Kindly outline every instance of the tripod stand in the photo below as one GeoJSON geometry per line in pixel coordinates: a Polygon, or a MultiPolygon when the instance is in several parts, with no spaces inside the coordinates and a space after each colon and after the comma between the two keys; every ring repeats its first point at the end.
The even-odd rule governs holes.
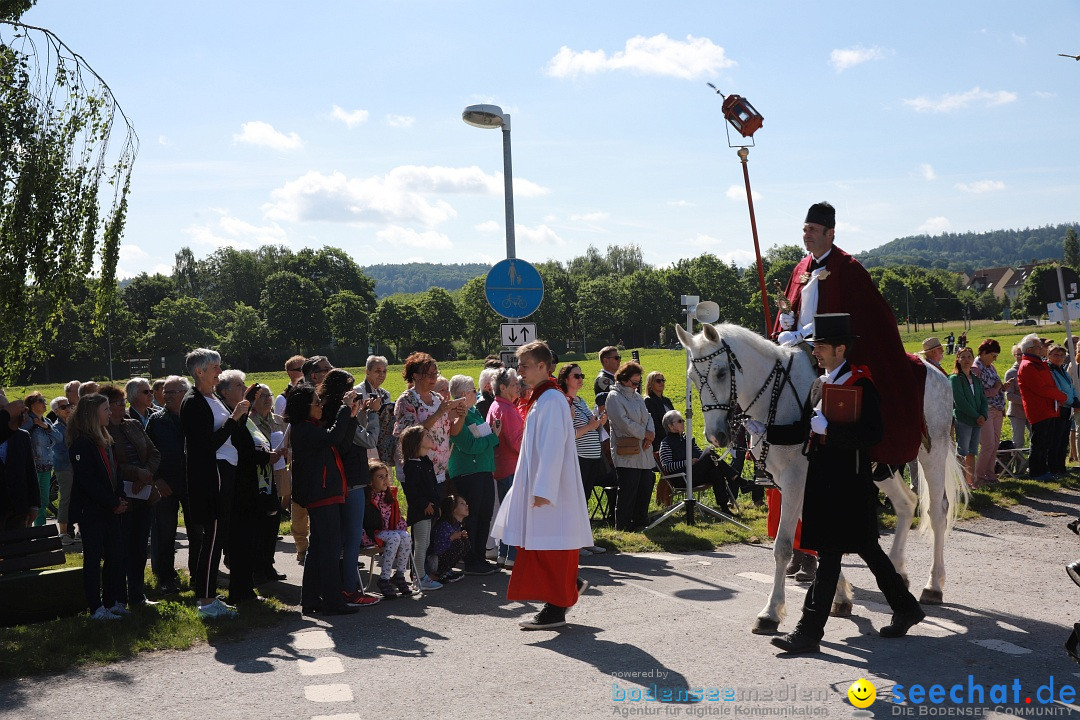
{"type": "MultiPolygon", "coordinates": [[[[692,460],[693,434],[692,428],[693,406],[691,375],[692,362],[689,349],[686,349],[687,375],[685,402],[685,481],[686,485],[684,499],[664,510],[646,529],[650,530],[682,510],[686,511],[686,525],[695,525],[695,511],[699,509],[703,512],[719,520],[732,523],[739,527],[749,531],[749,527],[720,511],[697,501],[693,491],[693,464],[692,460]]],[[[687,311],[686,328],[689,333],[693,333],[693,322],[696,318],[701,322],[715,322],[719,316],[719,306],[711,301],[699,302],[699,297],[683,295],[681,301],[687,311]]]]}

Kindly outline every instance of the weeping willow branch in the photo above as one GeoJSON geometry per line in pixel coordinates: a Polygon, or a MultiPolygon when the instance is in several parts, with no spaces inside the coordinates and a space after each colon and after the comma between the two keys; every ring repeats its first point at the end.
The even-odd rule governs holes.
{"type": "Polygon", "coordinates": [[[132,168],[138,148],[138,136],[106,83],[82,58],[48,30],[11,21],[0,21],[0,382],[7,383],[45,359],[44,348],[59,323],[64,299],[91,274],[99,277],[93,324],[95,334],[101,333],[116,290],[115,272],[126,215],[132,168]]]}

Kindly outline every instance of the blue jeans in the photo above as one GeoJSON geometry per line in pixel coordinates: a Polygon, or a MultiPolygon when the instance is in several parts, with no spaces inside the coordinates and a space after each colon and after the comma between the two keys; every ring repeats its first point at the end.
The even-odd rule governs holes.
{"type": "Polygon", "coordinates": [[[363,523],[365,511],[365,495],[363,486],[350,487],[344,507],[342,534],[342,578],[344,591],[355,592],[359,586],[358,561],[362,543],[363,523]]]}
{"type": "Polygon", "coordinates": [[[962,456],[977,455],[981,430],[978,425],[969,425],[956,419],[955,424],[955,429],[958,454],[962,456]]]}
{"type": "MultiPolygon", "coordinates": [[[[504,500],[514,480],[514,473],[506,477],[496,480],[496,489],[500,503],[504,500]]],[[[516,547],[507,545],[500,541],[499,544],[499,559],[506,560],[514,561],[516,558],[516,547]]]]}

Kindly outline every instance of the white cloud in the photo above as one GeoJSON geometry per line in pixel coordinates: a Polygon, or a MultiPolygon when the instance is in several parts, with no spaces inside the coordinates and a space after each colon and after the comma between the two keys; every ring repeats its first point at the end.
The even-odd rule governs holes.
{"type": "Polygon", "coordinates": [[[280,245],[289,243],[286,232],[275,223],[264,226],[258,226],[229,215],[225,210],[216,209],[212,211],[218,215],[216,222],[193,225],[183,231],[192,239],[194,244],[213,247],[232,247],[239,250],[249,250],[261,245],[269,244],[280,245]]]}
{"type": "Polygon", "coordinates": [[[565,245],[566,241],[559,236],[548,225],[542,224],[532,228],[523,225],[515,224],[515,233],[516,241],[520,244],[550,245],[561,246],[565,245]]]}
{"type": "Polygon", "coordinates": [[[351,111],[347,111],[337,105],[333,105],[331,117],[344,123],[347,127],[351,128],[368,120],[369,114],[368,110],[359,109],[351,111]]]}
{"type": "Polygon", "coordinates": [[[919,166],[920,171],[925,180],[932,181],[936,179],[936,173],[932,165],[924,163],[919,166]]]}
{"type": "Polygon", "coordinates": [[[498,232],[503,229],[503,225],[494,220],[490,220],[474,226],[474,229],[479,232],[483,232],[487,233],[498,232]]]}
{"type": "Polygon", "coordinates": [[[830,64],[838,73],[850,68],[869,61],[883,59],[886,55],[886,51],[879,47],[864,48],[860,45],[852,48],[832,50],[830,54],[830,64]]]}
{"type": "Polygon", "coordinates": [[[174,270],[173,266],[163,263],[157,263],[150,269],[149,274],[160,274],[168,276],[171,276],[174,270]]]}
{"type": "MultiPolygon", "coordinates": [[[[745,185],[736,185],[732,184],[726,191],[725,194],[729,199],[742,202],[746,202],[747,198],[746,196],[745,185]]],[[[759,192],[755,191],[752,191],[752,196],[755,201],[759,200],[761,196],[759,192]]]]}
{"type": "Polygon", "coordinates": [[[688,35],[685,42],[671,39],[665,33],[650,37],[636,36],[627,40],[624,49],[613,52],[610,56],[603,50],[574,51],[564,45],[545,67],[545,73],[552,77],[564,78],[610,71],[628,70],[643,74],[675,77],[683,79],[694,79],[715,76],[721,70],[736,64],[726,54],[724,48],[714,44],[709,38],[698,38],[688,35]]]}
{"type": "Polygon", "coordinates": [[[119,248],[118,260],[125,263],[144,259],[150,256],[140,247],[132,243],[122,242],[119,248]]]}
{"type": "Polygon", "coordinates": [[[1019,45],[1027,45],[1027,37],[1018,34],[1014,32],[1010,34],[1013,40],[1013,41],[1019,45]]]}
{"type": "Polygon", "coordinates": [[[569,217],[572,221],[591,222],[598,222],[606,220],[611,216],[606,212],[591,212],[593,213],[577,214],[573,214],[569,217]]]}
{"type": "Polygon", "coordinates": [[[443,250],[452,248],[452,243],[447,235],[434,231],[419,231],[409,228],[398,226],[391,226],[377,232],[376,236],[385,243],[395,246],[403,245],[431,250],[443,250]]]}
{"type": "Polygon", "coordinates": [[[169,146],[170,142],[168,138],[164,135],[159,135],[157,139],[158,144],[162,146],[169,146]]]}
{"type": "Polygon", "coordinates": [[[415,263],[422,263],[426,262],[425,257],[423,256],[412,256],[401,259],[399,262],[404,264],[415,263]]]}
{"type": "Polygon", "coordinates": [[[387,114],[385,120],[386,124],[391,127],[398,127],[405,128],[410,127],[415,123],[415,118],[410,116],[391,114],[387,114]]]}
{"type": "Polygon", "coordinates": [[[978,194],[1001,190],[1006,188],[1005,182],[992,180],[981,180],[969,184],[961,183],[955,185],[956,189],[967,193],[978,194]]]}
{"type": "Polygon", "coordinates": [[[671,207],[682,207],[684,208],[695,207],[695,204],[683,199],[678,200],[668,201],[667,205],[671,207]]]}
{"type": "Polygon", "coordinates": [[[946,217],[940,216],[929,218],[916,229],[918,233],[934,235],[943,233],[951,228],[951,223],[946,217]]]}
{"type": "Polygon", "coordinates": [[[985,107],[991,107],[1015,102],[1018,98],[1017,94],[1009,91],[985,91],[978,87],[964,92],[946,94],[935,100],[924,96],[912,99],[906,99],[902,102],[918,112],[949,112],[965,108],[973,104],[978,104],[985,107]]]}
{"type": "Polygon", "coordinates": [[[268,122],[257,121],[242,124],[240,133],[232,135],[234,142],[246,143],[258,146],[268,147],[275,150],[295,150],[303,147],[303,142],[299,135],[294,132],[287,135],[274,129],[268,122]]]}
{"type": "Polygon", "coordinates": [[[1046,91],[1035,91],[1035,96],[1041,99],[1049,99],[1057,97],[1057,93],[1050,92],[1046,91]]]}
{"type": "Polygon", "coordinates": [[[847,233],[857,233],[862,231],[860,226],[859,226],[841,221],[836,222],[836,232],[847,233]]]}
{"type": "Polygon", "coordinates": [[[494,265],[502,259],[500,258],[486,253],[480,252],[475,253],[475,257],[478,261],[489,264],[494,265]]]}
{"type": "MultiPolygon", "coordinates": [[[[455,209],[444,200],[427,198],[427,194],[448,194],[455,193],[503,195],[502,173],[488,174],[477,167],[410,166],[396,167],[385,175],[362,178],[349,178],[339,171],[328,175],[313,170],[271,192],[271,202],[262,207],[268,219],[284,221],[313,221],[379,223],[417,223],[430,227],[457,216],[455,209]]],[[[527,197],[547,194],[548,189],[524,179],[517,179],[514,188],[515,196],[527,197]]]]}

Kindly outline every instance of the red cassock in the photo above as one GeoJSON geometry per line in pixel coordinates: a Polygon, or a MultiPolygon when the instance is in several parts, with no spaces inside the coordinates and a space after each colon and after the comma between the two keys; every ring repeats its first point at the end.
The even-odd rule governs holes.
{"type": "MultiPolygon", "coordinates": [[[[923,391],[925,379],[925,367],[917,357],[906,352],[901,341],[895,316],[874,284],[869,274],[857,260],[834,245],[825,262],[827,276],[818,278],[818,301],[816,313],[850,313],[852,330],[858,339],[847,357],[849,363],[868,366],[881,396],[884,433],[883,441],[873,448],[872,459],[878,462],[901,464],[913,460],[917,456],[923,428],[923,391]]],[[[785,293],[797,320],[800,314],[801,290],[808,278],[812,256],[807,255],[794,268],[785,293]]],[[[777,316],[773,330],[774,338],[781,330],[777,316]]]]}

